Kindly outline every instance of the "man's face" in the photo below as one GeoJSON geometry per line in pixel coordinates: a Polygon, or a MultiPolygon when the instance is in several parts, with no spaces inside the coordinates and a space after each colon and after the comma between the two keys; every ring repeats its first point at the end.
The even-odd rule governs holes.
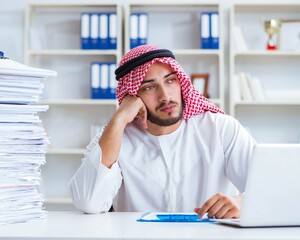
{"type": "Polygon", "coordinates": [[[176,74],[169,65],[160,63],[154,63],[148,70],[138,92],[138,96],[142,99],[148,111],[147,113],[147,117],[150,122],[159,126],[170,126],[178,122],[182,118],[183,108],[182,98],[181,91],[181,87],[178,79],[176,74]]]}

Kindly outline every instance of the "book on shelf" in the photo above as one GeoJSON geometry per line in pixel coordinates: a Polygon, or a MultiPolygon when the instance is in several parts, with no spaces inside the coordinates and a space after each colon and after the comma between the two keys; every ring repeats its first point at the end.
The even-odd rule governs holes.
{"type": "Polygon", "coordinates": [[[86,12],[81,14],[81,49],[117,49],[117,17],[116,13],[112,12],[104,13],[90,13],[86,12]]]}
{"type": "Polygon", "coordinates": [[[219,13],[217,12],[202,12],[200,18],[200,28],[201,48],[204,49],[219,49],[219,13]]]}
{"type": "Polygon", "coordinates": [[[248,72],[239,72],[235,77],[239,83],[241,95],[241,99],[243,100],[250,101],[248,100],[255,101],[264,101],[266,98],[266,96],[264,88],[259,78],[255,76],[253,76],[248,72]]]}
{"type": "Polygon", "coordinates": [[[42,98],[42,93],[44,85],[40,82],[50,76],[55,76],[56,72],[37,68],[33,68],[7,58],[0,51],[0,155],[0,225],[5,224],[27,222],[32,220],[45,219],[47,213],[43,209],[43,205],[44,199],[37,189],[40,184],[40,168],[46,161],[45,156],[49,140],[43,127],[42,121],[39,117],[39,113],[47,111],[48,105],[38,105],[39,98],[42,98]]]}
{"type": "Polygon", "coordinates": [[[132,13],[130,16],[130,34],[129,32],[130,38],[130,47],[131,49],[140,45],[144,45],[148,43],[148,18],[149,18],[147,13],[132,13]]]}
{"type": "Polygon", "coordinates": [[[236,50],[240,51],[244,51],[248,50],[247,44],[245,40],[243,32],[241,27],[237,25],[236,24],[233,28],[233,35],[232,33],[234,40],[234,42],[236,50]]]}
{"type": "Polygon", "coordinates": [[[116,83],[115,76],[114,72],[116,68],[116,63],[114,62],[93,62],[91,65],[91,98],[94,99],[115,99],[116,97],[116,83]]]}

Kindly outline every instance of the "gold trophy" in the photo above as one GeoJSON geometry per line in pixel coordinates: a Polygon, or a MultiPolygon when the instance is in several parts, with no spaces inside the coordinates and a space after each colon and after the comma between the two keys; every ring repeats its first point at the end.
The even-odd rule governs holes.
{"type": "Polygon", "coordinates": [[[270,20],[264,21],[264,29],[265,31],[268,35],[268,40],[266,49],[269,50],[275,50],[277,49],[277,45],[275,43],[273,39],[273,36],[279,32],[281,25],[281,21],[279,20],[272,19],[270,20]]]}

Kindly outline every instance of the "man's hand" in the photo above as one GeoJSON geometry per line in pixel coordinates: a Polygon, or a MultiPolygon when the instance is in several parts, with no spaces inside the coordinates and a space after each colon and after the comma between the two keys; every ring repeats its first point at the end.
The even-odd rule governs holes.
{"type": "Polygon", "coordinates": [[[147,110],[141,98],[135,96],[131,96],[127,95],[123,100],[120,106],[108,124],[99,141],[99,145],[102,151],[102,157],[101,161],[107,168],[111,168],[111,166],[115,163],[118,158],[120,150],[123,133],[126,125],[134,120],[134,118],[139,118],[143,127],[147,130],[147,110]]]}
{"type": "Polygon", "coordinates": [[[134,120],[134,118],[138,118],[145,129],[147,129],[147,110],[141,98],[134,96],[126,95],[123,100],[114,117],[121,118],[124,122],[124,126],[126,126],[126,125],[134,120]]]}
{"type": "Polygon", "coordinates": [[[242,202],[242,195],[234,196],[229,196],[219,193],[218,193],[212,197],[205,202],[202,207],[196,207],[194,210],[199,216],[201,219],[206,212],[209,218],[213,218],[214,217],[218,219],[225,218],[239,218],[240,216],[240,209],[242,202]]]}

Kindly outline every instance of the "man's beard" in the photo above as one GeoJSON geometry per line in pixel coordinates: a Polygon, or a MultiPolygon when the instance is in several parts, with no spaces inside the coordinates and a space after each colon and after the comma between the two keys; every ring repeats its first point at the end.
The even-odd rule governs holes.
{"type": "MultiPolygon", "coordinates": [[[[180,108],[180,113],[179,111],[178,116],[169,118],[167,119],[162,119],[157,116],[148,109],[147,110],[147,118],[150,122],[159,126],[170,126],[175,124],[179,122],[182,117],[183,113],[183,103],[180,108]]],[[[176,102],[171,101],[168,103],[162,103],[157,109],[164,107],[164,106],[169,104],[173,104],[176,102]]]]}

